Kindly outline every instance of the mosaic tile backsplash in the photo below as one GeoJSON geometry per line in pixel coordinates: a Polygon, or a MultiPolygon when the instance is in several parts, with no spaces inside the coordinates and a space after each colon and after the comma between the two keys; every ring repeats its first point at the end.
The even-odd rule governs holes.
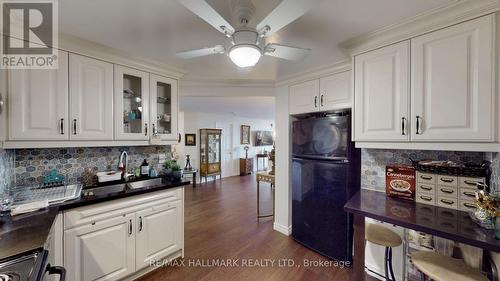
{"type": "MultiPolygon", "coordinates": [[[[483,152],[465,152],[443,151],[428,151],[406,150],[393,150],[371,149],[362,149],[361,156],[362,165],[361,166],[361,188],[373,189],[381,191],[385,191],[385,168],[387,164],[411,164],[410,158],[416,160],[428,159],[437,160],[445,160],[465,162],[470,161],[480,163],[486,158],[483,152]]],[[[500,167],[500,156],[498,157],[498,164],[500,167]]],[[[500,179],[500,170],[498,173],[500,179]]]]}
{"type": "Polygon", "coordinates": [[[148,163],[159,171],[161,166],[159,162],[159,156],[164,155],[170,152],[170,146],[147,146],[145,147],[116,147],[94,148],[70,148],[38,149],[25,149],[15,150],[15,164],[16,185],[19,186],[36,184],[41,182],[45,176],[49,174],[51,170],[56,169],[60,175],[64,175],[67,182],[80,182],[82,174],[86,168],[90,168],[97,172],[98,171],[116,170],[118,165],[119,157],[122,151],[127,151],[129,156],[128,163],[129,170],[136,166],[140,166],[144,159],[147,159],[148,163]]]}
{"type": "Polygon", "coordinates": [[[13,150],[0,150],[0,194],[4,192],[7,188],[8,187],[12,185],[15,179],[14,174],[14,170],[15,154],[13,150]]]}

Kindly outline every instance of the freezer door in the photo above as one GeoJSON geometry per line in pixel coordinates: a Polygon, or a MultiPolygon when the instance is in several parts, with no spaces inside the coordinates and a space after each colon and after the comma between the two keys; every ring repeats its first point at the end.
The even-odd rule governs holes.
{"type": "Polygon", "coordinates": [[[316,251],[335,260],[352,261],[352,217],[342,209],[350,196],[348,179],[350,164],[322,161],[314,161],[294,158],[292,165],[292,237],[299,242],[316,251]]]}
{"type": "Polygon", "coordinates": [[[350,116],[332,116],[330,117],[317,118],[298,120],[294,121],[292,125],[292,152],[295,157],[307,157],[334,158],[348,158],[348,146],[350,143],[350,116]]]}

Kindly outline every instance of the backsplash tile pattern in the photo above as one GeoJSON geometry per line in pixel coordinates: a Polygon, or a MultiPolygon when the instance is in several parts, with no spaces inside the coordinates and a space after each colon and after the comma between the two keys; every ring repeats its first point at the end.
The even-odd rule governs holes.
{"type": "Polygon", "coordinates": [[[94,148],[62,148],[40,149],[21,149],[15,151],[15,163],[16,185],[19,186],[36,184],[41,182],[45,176],[49,174],[51,170],[56,169],[60,174],[64,175],[68,182],[81,181],[81,176],[86,168],[91,168],[95,171],[99,171],[116,170],[121,152],[126,150],[128,154],[129,170],[136,166],[140,166],[145,158],[150,165],[156,168],[160,168],[159,156],[163,154],[170,153],[170,146],[146,146],[144,147],[116,147],[94,148]]]}
{"type": "Polygon", "coordinates": [[[15,154],[13,150],[0,150],[0,194],[4,192],[8,187],[12,186],[13,183],[15,179],[14,172],[14,170],[15,154]]]}
{"type": "Polygon", "coordinates": [[[491,172],[491,191],[494,192],[500,192],[500,153],[493,153],[492,157],[491,172]]]}
{"type": "MultiPolygon", "coordinates": [[[[411,164],[410,158],[417,160],[427,159],[438,160],[447,160],[465,162],[471,161],[479,163],[483,161],[485,157],[484,153],[480,152],[466,152],[444,151],[429,151],[407,150],[394,150],[372,149],[362,149],[361,157],[362,161],[361,170],[361,188],[373,189],[381,191],[385,191],[385,168],[387,164],[411,164]]],[[[500,170],[496,173],[500,176],[500,170]]],[[[500,166],[500,155],[498,161],[500,166]]]]}

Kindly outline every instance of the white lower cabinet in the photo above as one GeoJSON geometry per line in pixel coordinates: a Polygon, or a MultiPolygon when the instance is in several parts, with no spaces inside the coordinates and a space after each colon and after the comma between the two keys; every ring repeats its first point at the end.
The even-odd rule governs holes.
{"type": "Polygon", "coordinates": [[[182,188],[142,195],[128,199],[121,199],[116,202],[104,203],[78,208],[64,212],[65,227],[64,234],[64,266],[67,271],[67,280],[78,281],[103,280],[120,280],[127,276],[138,275],[138,271],[149,266],[152,260],[160,260],[167,257],[176,257],[181,256],[183,248],[183,236],[184,230],[182,188]]]}
{"type": "Polygon", "coordinates": [[[64,264],[67,270],[67,279],[77,281],[104,280],[117,280],[135,272],[135,238],[134,233],[135,217],[134,213],[96,222],[65,231],[65,260],[64,264]]]}
{"type": "Polygon", "coordinates": [[[136,270],[149,266],[151,260],[158,260],[182,248],[180,243],[182,240],[182,228],[178,227],[171,227],[181,225],[182,221],[181,200],[171,202],[167,202],[157,206],[140,211],[136,213],[136,218],[138,226],[138,231],[136,235],[136,270]]]}

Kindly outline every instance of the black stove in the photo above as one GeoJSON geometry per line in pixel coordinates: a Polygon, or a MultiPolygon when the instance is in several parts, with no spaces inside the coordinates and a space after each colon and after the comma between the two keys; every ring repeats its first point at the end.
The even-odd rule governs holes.
{"type": "Polygon", "coordinates": [[[38,250],[0,260],[0,281],[42,281],[44,277],[46,271],[46,267],[47,257],[48,252],[44,250],[38,250]]]}

